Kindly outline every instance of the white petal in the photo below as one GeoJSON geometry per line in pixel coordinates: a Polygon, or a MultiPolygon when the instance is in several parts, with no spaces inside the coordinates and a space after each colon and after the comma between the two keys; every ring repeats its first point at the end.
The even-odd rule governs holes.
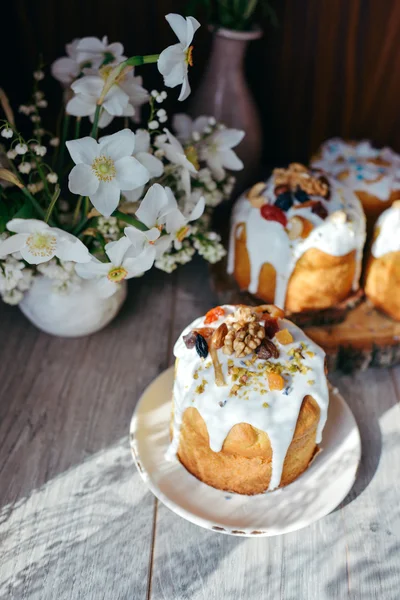
{"type": "Polygon", "coordinates": [[[191,191],[191,185],[190,174],[188,170],[183,168],[181,170],[181,180],[183,189],[187,198],[189,198],[191,191]]]}
{"type": "Polygon", "coordinates": [[[99,295],[103,298],[107,298],[112,296],[117,290],[120,283],[116,283],[112,281],[109,280],[108,277],[104,277],[99,280],[97,284],[97,288],[99,292],[99,295]]]}
{"type": "Polygon", "coordinates": [[[168,198],[165,189],[159,184],[154,184],[149,189],[142,201],[139,208],[136,212],[136,217],[149,228],[151,228],[156,225],[159,214],[168,204],[168,198]]]}
{"type": "Polygon", "coordinates": [[[191,137],[193,130],[193,122],[190,116],[183,113],[178,113],[180,114],[175,114],[173,118],[172,123],[174,129],[177,133],[177,138],[181,141],[185,142],[191,139],[191,137]]]}
{"type": "Polygon", "coordinates": [[[116,241],[110,242],[105,246],[105,250],[113,265],[118,266],[122,265],[124,255],[131,245],[131,241],[125,236],[116,241]]]}
{"type": "Polygon", "coordinates": [[[131,278],[140,274],[148,270],[153,266],[156,255],[156,251],[155,247],[148,245],[143,251],[143,252],[136,257],[132,258],[126,258],[123,263],[123,267],[128,271],[127,279],[131,278]]]}
{"type": "Polygon", "coordinates": [[[166,128],[164,130],[166,136],[169,143],[173,148],[176,152],[184,155],[184,150],[182,145],[174,135],[166,128]]]}
{"type": "Polygon", "coordinates": [[[161,234],[159,229],[157,228],[153,228],[149,230],[144,232],[143,232],[148,242],[154,242],[159,238],[161,234]]]}
{"type": "Polygon", "coordinates": [[[17,218],[10,220],[7,224],[7,230],[17,233],[27,233],[39,232],[50,229],[49,225],[43,221],[35,219],[26,219],[17,218]]]}
{"type": "Polygon", "coordinates": [[[187,73],[187,70],[182,83],[182,86],[180,94],[178,98],[179,101],[184,101],[190,95],[191,91],[191,90],[187,73]]]}
{"type": "Polygon", "coordinates": [[[159,177],[163,174],[164,170],[164,166],[161,160],[157,158],[153,155],[147,152],[137,152],[135,155],[136,159],[146,168],[152,178],[155,177],[159,177]]]}
{"type": "Polygon", "coordinates": [[[85,76],[78,79],[71,85],[71,89],[77,94],[91,96],[95,98],[100,97],[102,90],[104,86],[104,80],[99,76],[88,75],[90,76],[85,76]]]}
{"type": "Polygon", "coordinates": [[[217,154],[213,154],[208,156],[206,160],[207,165],[208,165],[217,181],[221,181],[224,177],[225,176],[225,172],[221,164],[219,153],[217,154]]]}
{"type": "Polygon", "coordinates": [[[148,243],[145,233],[132,226],[124,228],[124,232],[131,245],[131,247],[127,255],[128,256],[134,257],[140,254],[148,243]]]}
{"type": "Polygon", "coordinates": [[[168,233],[174,233],[186,225],[187,221],[179,209],[175,209],[175,210],[169,213],[166,217],[166,229],[168,233]]]}
{"type": "Polygon", "coordinates": [[[216,145],[221,149],[227,149],[232,148],[239,144],[242,140],[245,134],[245,132],[241,130],[233,129],[225,129],[220,131],[213,135],[213,140],[216,145]]]}
{"type": "Polygon", "coordinates": [[[71,234],[57,228],[53,229],[58,232],[57,241],[56,256],[62,260],[69,261],[73,261],[77,263],[86,263],[91,260],[91,256],[86,246],[77,238],[71,234]]]}
{"type": "Polygon", "coordinates": [[[136,131],[135,146],[135,155],[139,152],[145,152],[147,153],[150,147],[150,135],[148,131],[144,129],[139,129],[136,131]]]}
{"type": "Polygon", "coordinates": [[[106,95],[103,104],[104,109],[109,113],[114,116],[122,116],[127,106],[129,101],[129,97],[118,85],[114,85],[111,89],[106,95]]]}
{"type": "Polygon", "coordinates": [[[96,104],[94,97],[79,94],[75,96],[67,103],[66,108],[67,113],[73,116],[89,116],[95,114],[96,104]]]}
{"type": "Polygon", "coordinates": [[[75,269],[77,273],[81,278],[86,279],[92,279],[102,277],[107,274],[112,267],[111,263],[101,263],[99,260],[92,256],[90,261],[86,263],[80,263],[76,264],[75,269]]]}
{"type": "Polygon", "coordinates": [[[236,171],[243,169],[243,163],[233,151],[234,150],[225,150],[224,152],[220,153],[223,166],[228,169],[236,171]]]}
{"type": "Polygon", "coordinates": [[[178,14],[170,13],[165,17],[174,32],[185,49],[187,49],[192,42],[195,31],[200,27],[200,23],[196,19],[192,17],[185,18],[178,14]]]}
{"type": "Polygon", "coordinates": [[[88,165],[91,165],[93,161],[99,154],[100,147],[96,140],[89,136],[75,140],[66,141],[66,145],[72,159],[76,164],[84,163],[88,165]]]}
{"type": "Polygon", "coordinates": [[[201,197],[192,211],[190,215],[188,220],[191,221],[198,220],[196,219],[200,218],[204,211],[205,207],[205,202],[204,197],[201,197]]]}
{"type": "Polygon", "coordinates": [[[117,42],[114,42],[114,43],[107,45],[106,50],[107,52],[111,53],[115,56],[124,59],[124,57],[122,57],[124,51],[124,47],[121,43],[117,42]]]}
{"type": "Polygon", "coordinates": [[[35,264],[35,265],[47,262],[52,259],[55,255],[55,252],[52,252],[52,253],[48,255],[42,256],[36,254],[32,254],[29,248],[29,246],[25,245],[20,249],[20,250],[22,258],[25,260],[30,264],[35,264]]]}
{"type": "Polygon", "coordinates": [[[107,217],[111,215],[118,206],[120,197],[120,189],[114,180],[110,182],[105,182],[101,181],[96,192],[89,196],[91,201],[94,206],[102,215],[107,217]]]}
{"type": "MultiPolygon", "coordinates": [[[[98,123],[99,128],[104,128],[108,126],[112,121],[114,117],[108,113],[105,109],[102,109],[100,113],[100,117],[98,123]]],[[[94,114],[89,117],[92,124],[94,121],[94,114]]]]}
{"type": "Polygon", "coordinates": [[[193,130],[198,132],[199,133],[203,133],[205,128],[209,125],[209,121],[210,117],[206,116],[201,116],[197,118],[196,118],[193,124],[193,130]]]}
{"type": "Polygon", "coordinates": [[[155,244],[156,252],[156,258],[160,257],[168,250],[172,243],[173,239],[173,237],[169,235],[163,235],[157,240],[155,244]]]}
{"type": "Polygon", "coordinates": [[[69,189],[72,193],[90,197],[98,191],[99,181],[93,172],[90,166],[86,164],[79,164],[74,167],[69,175],[68,184],[69,189]]]}
{"type": "Polygon", "coordinates": [[[0,257],[4,257],[7,255],[21,250],[29,236],[30,235],[21,233],[11,236],[4,241],[0,243],[0,257]]]}
{"type": "Polygon", "coordinates": [[[157,64],[159,72],[163,75],[165,85],[172,88],[182,83],[185,72],[187,71],[186,56],[179,44],[164,49],[159,56],[157,64]]]}
{"type": "Polygon", "coordinates": [[[147,169],[137,160],[131,156],[125,156],[115,162],[116,174],[116,180],[120,188],[120,189],[127,190],[133,189],[145,184],[149,181],[150,175],[147,169]]]}
{"type": "Polygon", "coordinates": [[[135,135],[131,130],[126,128],[114,134],[102,138],[100,142],[100,153],[110,157],[115,161],[123,157],[132,155],[135,147],[135,135]]]}
{"type": "Polygon", "coordinates": [[[62,57],[53,62],[51,66],[51,73],[55,79],[65,84],[68,84],[79,75],[79,67],[75,60],[71,58],[67,57],[62,57]]]}

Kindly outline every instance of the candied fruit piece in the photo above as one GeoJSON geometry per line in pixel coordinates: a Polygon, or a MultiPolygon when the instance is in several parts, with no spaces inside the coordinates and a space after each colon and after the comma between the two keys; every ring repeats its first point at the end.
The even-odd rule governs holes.
{"type": "Polygon", "coordinates": [[[284,379],[281,375],[277,373],[269,372],[267,375],[269,387],[271,391],[276,390],[281,391],[284,387],[284,379]]]}
{"type": "Polygon", "coordinates": [[[276,333],[276,338],[281,344],[285,345],[289,344],[293,342],[293,337],[291,333],[290,333],[288,329],[282,329],[276,333]]]}
{"type": "Polygon", "coordinates": [[[206,339],[212,336],[215,330],[214,328],[208,327],[204,327],[202,328],[198,328],[194,330],[195,333],[201,335],[206,339]]]}
{"type": "Polygon", "coordinates": [[[274,221],[278,222],[285,227],[287,223],[287,219],[285,214],[279,207],[272,205],[266,204],[261,207],[260,211],[263,218],[270,221],[274,221]]]}
{"type": "Polygon", "coordinates": [[[213,322],[217,321],[220,317],[224,315],[225,313],[224,309],[220,306],[214,308],[207,312],[204,323],[207,324],[213,323],[213,322]]]}

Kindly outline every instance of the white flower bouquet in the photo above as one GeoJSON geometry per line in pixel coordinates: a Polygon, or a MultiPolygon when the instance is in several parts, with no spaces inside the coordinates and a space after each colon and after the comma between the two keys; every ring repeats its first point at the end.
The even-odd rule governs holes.
{"type": "Polygon", "coordinates": [[[0,160],[0,293],[5,303],[18,304],[37,276],[48,276],[59,293],[75,289],[83,279],[95,279],[99,296],[106,298],[113,295],[122,281],[142,274],[153,266],[168,272],[191,260],[196,251],[210,262],[217,262],[225,253],[218,235],[209,229],[211,210],[231,193],[235,180],[229,171],[240,170],[243,165],[232,149],[242,140],[243,132],[226,128],[212,118],[201,117],[193,121],[186,115],[177,115],[171,120],[175,135],[167,128],[168,116],[162,104],[167,96],[166,91],[147,92],[134,68],[155,62],[167,88],[181,87],[179,100],[185,100],[189,94],[188,67],[192,65],[192,39],[199,25],[197,19],[170,14],[165,17],[180,41],[157,55],[125,57],[123,45],[91,37],[75,40],[66,47],[68,56],[58,59],[51,67],[52,74],[64,87],[64,113],[60,135],[54,135],[43,127],[42,112],[48,104],[39,84],[44,77],[42,68],[35,72],[32,102],[19,108],[19,112],[33,124],[33,136],[26,140],[18,130],[6,96],[0,89],[0,102],[7,118],[0,122],[2,141],[0,160]],[[116,118],[122,119],[123,129],[106,136],[102,131],[116,118]]]}

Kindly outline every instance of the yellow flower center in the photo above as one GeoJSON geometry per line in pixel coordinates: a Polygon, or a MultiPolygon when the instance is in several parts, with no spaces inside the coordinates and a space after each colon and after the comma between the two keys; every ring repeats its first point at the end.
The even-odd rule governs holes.
{"type": "Polygon", "coordinates": [[[187,226],[184,226],[176,232],[175,236],[178,241],[181,242],[186,238],[190,230],[190,227],[186,225],[187,226]]]}
{"type": "Polygon", "coordinates": [[[200,167],[198,159],[198,155],[196,150],[194,146],[189,146],[184,149],[185,155],[188,160],[196,169],[198,171],[200,167]]]}
{"type": "Polygon", "coordinates": [[[128,274],[127,270],[125,268],[121,267],[116,267],[112,269],[111,269],[108,274],[107,276],[109,280],[113,282],[118,283],[124,280],[128,274]]]}
{"type": "Polygon", "coordinates": [[[115,178],[116,174],[116,170],[114,161],[110,158],[103,155],[95,158],[91,166],[94,173],[99,180],[103,181],[108,182],[115,178]]]}
{"type": "Polygon", "coordinates": [[[186,59],[185,59],[187,64],[192,67],[193,65],[193,45],[186,50],[186,59]]]}
{"type": "Polygon", "coordinates": [[[31,254],[35,256],[48,257],[54,256],[55,251],[57,244],[57,238],[53,235],[37,232],[38,233],[33,233],[27,238],[26,243],[28,247],[31,254]]]}

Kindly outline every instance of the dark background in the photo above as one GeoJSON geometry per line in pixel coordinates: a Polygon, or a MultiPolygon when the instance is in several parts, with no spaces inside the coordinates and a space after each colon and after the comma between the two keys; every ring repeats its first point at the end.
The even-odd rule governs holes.
{"type": "MultiPolygon", "coordinates": [[[[265,32],[264,39],[251,43],[246,62],[249,83],[262,115],[264,138],[264,158],[269,162],[293,159],[305,160],[325,137],[336,135],[358,138],[367,136],[380,145],[389,145],[400,152],[400,0],[274,0],[280,26],[274,28],[267,22],[261,23],[265,32]]],[[[40,52],[46,64],[65,54],[64,45],[75,37],[108,35],[110,41],[122,41],[127,55],[158,52],[176,40],[163,16],[169,12],[185,12],[186,2],[181,0],[14,0],[2,3],[2,21],[0,45],[1,67],[0,85],[6,90],[14,106],[29,100],[33,72],[40,52]]],[[[203,25],[195,37],[194,67],[190,74],[193,91],[202,74],[210,49],[210,35],[202,18],[203,25]]],[[[48,77],[43,86],[52,104],[49,117],[55,119],[60,92],[59,85],[48,77]]],[[[162,86],[160,77],[155,66],[141,69],[148,89],[162,86]]],[[[177,90],[172,90],[168,101],[170,110],[177,110],[177,90]]]]}

